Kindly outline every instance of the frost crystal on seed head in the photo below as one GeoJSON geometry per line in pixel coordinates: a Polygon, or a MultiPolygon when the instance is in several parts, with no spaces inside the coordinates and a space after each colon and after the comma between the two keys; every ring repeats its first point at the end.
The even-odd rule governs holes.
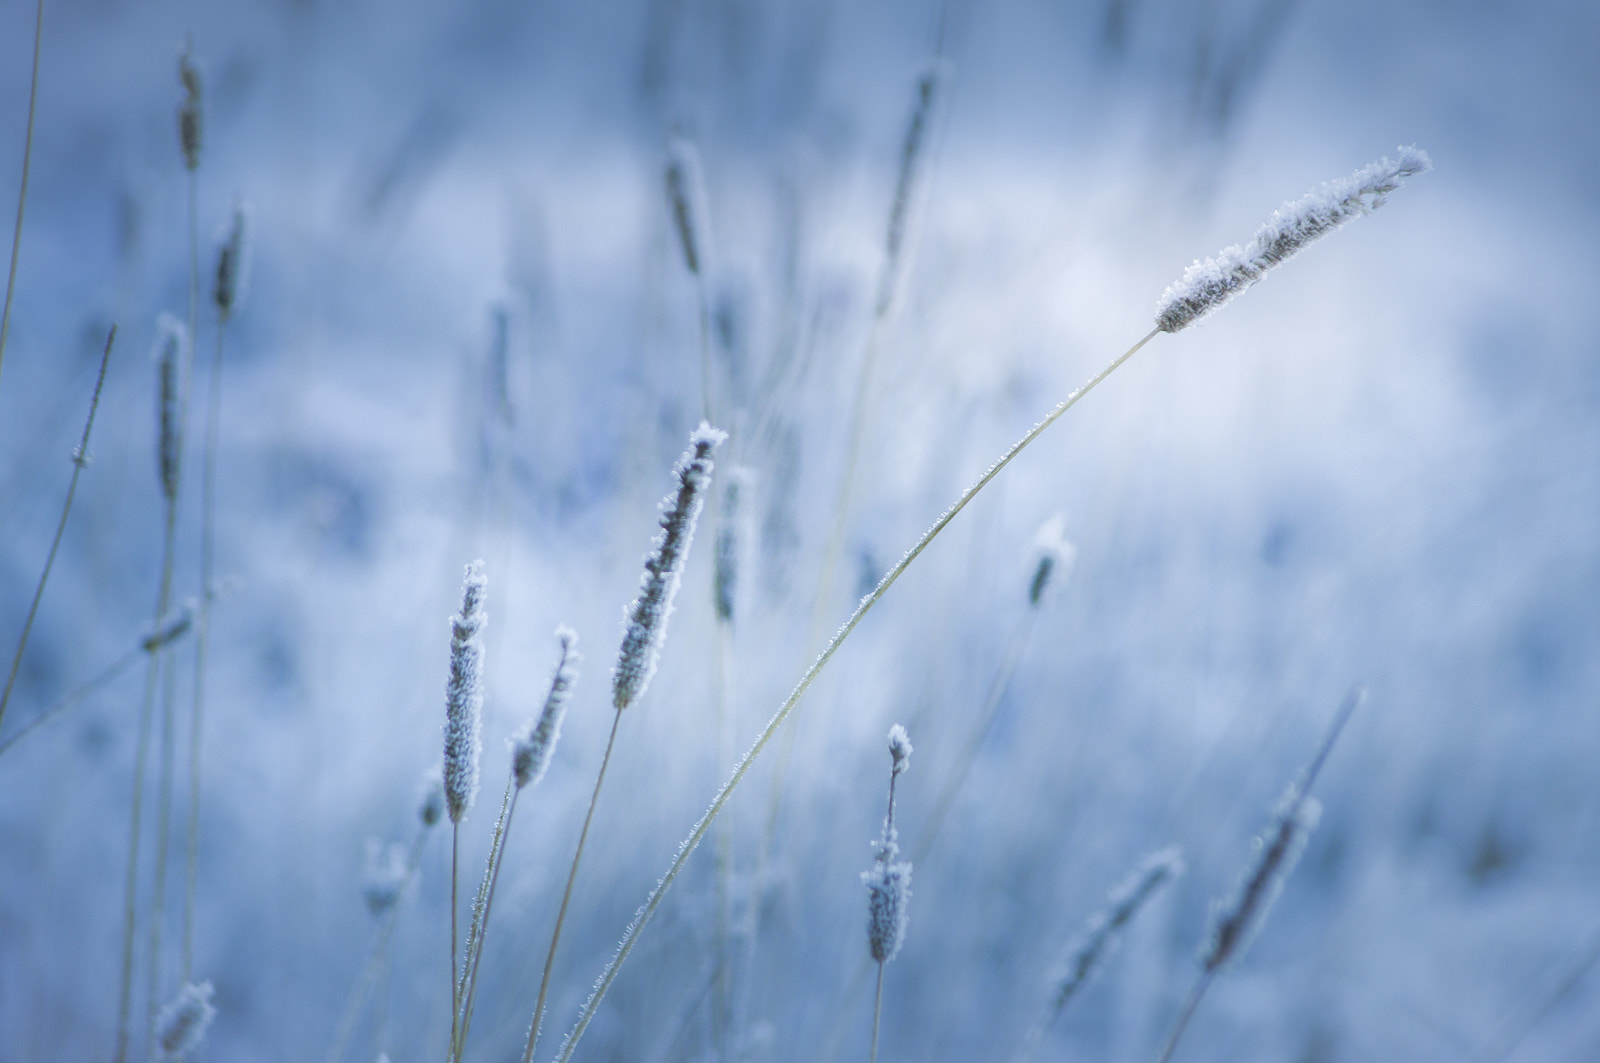
{"type": "Polygon", "coordinates": [[[466,568],[460,613],[451,618],[452,632],[449,677],[447,682],[444,754],[444,787],[449,817],[453,823],[459,823],[472,806],[478,789],[481,746],[481,711],[484,697],[482,674],[483,648],[480,634],[487,617],[483,609],[486,583],[481,560],[470,563],[466,568]]]}
{"type": "Polygon", "coordinates": [[[891,727],[887,737],[888,745],[892,760],[891,775],[896,777],[907,769],[910,755],[914,751],[906,731],[902,725],[896,724],[891,727]]]}
{"type": "Polygon", "coordinates": [[[613,705],[621,711],[643,694],[656,669],[660,648],[696,523],[713,470],[712,451],[727,439],[727,434],[703,421],[691,436],[690,446],[673,470],[679,484],[675,493],[664,498],[654,550],[645,558],[640,594],[626,610],[623,640],[613,675],[613,705]]]}
{"type": "Polygon", "coordinates": [[[537,719],[531,719],[511,741],[513,777],[518,790],[537,783],[545,773],[559,737],[570,691],[578,676],[576,664],[582,657],[576,652],[577,634],[569,628],[561,625],[555,633],[561,645],[561,655],[554,673],[546,701],[537,719]]]}
{"type": "Polygon", "coordinates": [[[217,1011],[211,1002],[215,989],[210,981],[186,983],[172,1000],[161,1009],[156,1019],[156,1037],[163,1051],[171,1056],[181,1056],[196,1047],[203,1038],[217,1011]]]}
{"type": "Polygon", "coordinates": [[[1161,331],[1173,333],[1207,316],[1260,279],[1266,272],[1348,221],[1377,209],[1407,177],[1429,171],[1433,165],[1427,154],[1416,146],[1401,146],[1397,163],[1384,157],[1346,177],[1331,182],[1274,212],[1246,246],[1229,246],[1216,257],[1194,262],[1177,282],[1167,288],[1158,303],[1156,322],[1161,331]]]}

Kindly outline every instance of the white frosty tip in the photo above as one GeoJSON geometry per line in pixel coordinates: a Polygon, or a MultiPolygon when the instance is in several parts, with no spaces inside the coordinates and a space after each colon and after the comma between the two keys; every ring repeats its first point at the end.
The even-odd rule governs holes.
{"type": "Polygon", "coordinates": [[[1280,263],[1352,219],[1375,210],[1409,177],[1432,169],[1430,156],[1416,146],[1401,146],[1396,162],[1384,157],[1346,177],[1332,181],[1273,212],[1247,245],[1226,247],[1217,257],[1194,262],[1177,282],[1168,287],[1158,302],[1156,322],[1161,332],[1177,332],[1222,307],[1280,263]]]}
{"type": "Polygon", "coordinates": [[[200,1043],[217,1012],[211,1001],[215,989],[210,981],[197,983],[186,983],[172,1000],[161,1009],[156,1019],[156,1036],[162,1050],[170,1056],[180,1056],[190,1051],[200,1043]]]}
{"type": "Polygon", "coordinates": [[[908,734],[903,726],[897,723],[890,728],[887,738],[888,747],[892,760],[891,772],[894,777],[902,773],[908,768],[910,755],[913,751],[913,747],[909,740],[908,734]]]}

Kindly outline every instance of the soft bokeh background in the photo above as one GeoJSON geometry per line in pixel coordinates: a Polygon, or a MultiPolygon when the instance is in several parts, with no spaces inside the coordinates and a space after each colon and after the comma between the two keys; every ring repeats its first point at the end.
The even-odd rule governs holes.
{"type": "MultiPolygon", "coordinates": [[[[700,146],[711,213],[714,353],[730,440],[717,475],[742,465],[742,579],[720,739],[708,526],[693,551],[659,675],[623,725],[556,969],[547,1059],[631,917],[718,784],[853,600],[1014,437],[1150,327],[1155,299],[1192,259],[1247,238],[1271,208],[1408,142],[1430,150],[1438,167],[1196,329],[1159,338],[1038,442],[925,554],[859,630],[733,800],[723,836],[729,942],[719,951],[716,849],[699,852],[627,966],[578,1054],[582,1060],[828,1060],[864,1057],[871,1013],[861,882],[882,813],[888,725],[905,722],[918,749],[899,796],[903,833],[921,830],[1010,659],[997,717],[939,836],[914,871],[911,932],[885,983],[884,1060],[1008,1059],[1042,1006],[1065,943],[1143,853],[1176,843],[1190,865],[1053,1029],[1041,1058],[1151,1060],[1192,978],[1209,908],[1250,860],[1250,841],[1353,682],[1371,690],[1318,783],[1324,821],[1249,955],[1212,987],[1179,1060],[1588,1060],[1600,1057],[1596,674],[1600,375],[1592,307],[1600,263],[1598,10],[1584,2],[1109,0],[1079,4],[643,0],[623,3],[47,0],[38,126],[14,320],[0,384],[0,640],[8,660],[57,515],[106,327],[121,327],[79,497],[3,729],[10,734],[136,643],[154,601],[160,542],[151,350],[158,312],[183,313],[187,277],[176,58],[188,37],[209,90],[198,204],[206,268],[236,196],[254,208],[252,286],[226,337],[218,564],[234,586],[216,610],[205,742],[196,973],[214,980],[219,1014],[200,1059],[322,1059],[376,931],[360,896],[366,840],[411,841],[417,780],[438,757],[448,630],[464,561],[484,557],[491,582],[484,792],[462,835],[469,884],[477,881],[507,760],[502,740],[544,697],[559,621],[578,628],[588,657],[554,767],[520,805],[502,879],[469,1059],[518,1059],[556,902],[609,725],[608,669],[660,498],[701,404],[696,293],[675,246],[660,174],[674,128],[700,146]],[[839,579],[814,609],[914,81],[936,49],[951,63],[918,193],[901,307],[882,334],[839,579]],[[1078,552],[1072,578],[1030,610],[1034,531],[1057,512],[1078,552]],[[719,955],[734,985],[725,1040],[711,1022],[719,955]]],[[[110,1058],[141,665],[0,757],[0,1060],[110,1058]]],[[[393,967],[344,1058],[440,1059],[448,1031],[448,839],[431,837],[393,940],[393,967]]],[[[0,192],[19,179],[33,4],[0,6],[0,192]]],[[[190,452],[177,593],[198,593],[197,463],[190,452]]],[[[168,924],[176,923],[182,846],[173,848],[168,924]]],[[[217,326],[202,315],[198,396],[217,326]]],[[[194,649],[177,649],[185,706],[194,649]]]]}

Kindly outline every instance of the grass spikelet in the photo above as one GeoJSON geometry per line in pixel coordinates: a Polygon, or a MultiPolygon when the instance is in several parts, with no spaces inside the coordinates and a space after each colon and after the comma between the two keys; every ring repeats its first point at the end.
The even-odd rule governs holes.
{"type": "Polygon", "coordinates": [[[157,364],[158,384],[158,469],[163,494],[169,503],[175,500],[180,479],[184,416],[187,399],[185,366],[190,333],[182,322],[169,314],[162,314],[158,321],[158,337],[153,356],[157,364]]]}
{"type": "Polygon", "coordinates": [[[210,981],[190,982],[183,985],[175,997],[161,1009],[156,1021],[157,1042],[163,1052],[172,1057],[181,1057],[199,1045],[216,1014],[216,1009],[212,1002],[214,988],[210,981]]]}
{"type": "Polygon", "coordinates": [[[681,251],[688,271],[699,277],[706,265],[706,254],[709,249],[709,207],[698,150],[692,142],[682,136],[674,136],[667,145],[664,182],[681,251]]]}
{"type": "Polygon", "coordinates": [[[213,301],[223,322],[230,320],[242,303],[247,288],[249,257],[250,214],[248,206],[239,201],[235,201],[228,230],[219,248],[213,286],[213,301]]]}
{"type": "Polygon", "coordinates": [[[446,692],[446,711],[443,782],[449,819],[458,825],[473,805],[479,786],[479,764],[481,752],[481,713],[483,702],[483,646],[480,635],[487,618],[483,606],[487,582],[482,570],[483,561],[474,561],[467,566],[463,586],[461,611],[451,618],[450,664],[446,692]]]}
{"type": "Polygon", "coordinates": [[[515,786],[519,790],[538,783],[547,769],[559,737],[571,689],[578,677],[576,666],[581,657],[576,650],[577,634],[563,625],[556,630],[556,637],[560,644],[560,655],[543,708],[536,719],[531,719],[512,741],[512,770],[515,786]]]}
{"type": "Polygon", "coordinates": [[[1177,282],[1167,288],[1158,303],[1156,322],[1161,332],[1177,332],[1222,307],[1272,269],[1317,240],[1355,218],[1377,209],[1409,177],[1432,169],[1430,156],[1416,146],[1401,146],[1396,163],[1384,157],[1342,179],[1332,181],[1273,212],[1248,244],[1227,247],[1215,257],[1192,263],[1177,282]]]}
{"type": "Polygon", "coordinates": [[[873,1018],[871,1059],[876,1061],[885,965],[896,956],[903,943],[908,921],[909,886],[912,868],[910,863],[897,861],[899,850],[894,822],[896,781],[908,767],[912,748],[903,725],[895,724],[889,732],[887,741],[891,759],[888,805],[882,833],[878,842],[874,866],[860,877],[869,890],[867,927],[869,954],[878,966],[873,1018]]]}
{"type": "Polygon", "coordinates": [[[924,164],[933,116],[941,90],[949,75],[951,65],[943,59],[934,59],[918,78],[915,103],[902,146],[896,186],[885,235],[885,260],[875,307],[876,316],[885,317],[892,309],[898,294],[909,226],[909,217],[914,204],[924,164]]]}
{"type": "Polygon", "coordinates": [[[1200,953],[1201,972],[1185,999],[1157,1061],[1167,1063],[1199,1003],[1216,974],[1244,953],[1293,869],[1321,815],[1321,805],[1308,793],[1350,715],[1365,699],[1365,690],[1356,686],[1345,696],[1310,763],[1289,785],[1276,805],[1270,824],[1253,842],[1255,857],[1231,897],[1216,907],[1213,924],[1200,953]]]}
{"type": "Polygon", "coordinates": [[[1030,606],[1038,607],[1052,582],[1059,586],[1069,576],[1076,557],[1076,548],[1064,536],[1065,518],[1058,514],[1045,522],[1036,533],[1033,544],[1037,559],[1028,592],[1030,606]]]}
{"type": "Polygon", "coordinates": [[[434,827],[443,817],[446,805],[442,771],[436,767],[428,770],[424,776],[417,800],[417,816],[424,829],[434,827]]]}
{"type": "Polygon", "coordinates": [[[1044,1013],[1029,1033],[1016,1059],[1020,1063],[1032,1058],[1043,1038],[1070,1000],[1093,979],[1118,944],[1122,930],[1137,916],[1149,900],[1185,870],[1180,849],[1171,847],[1146,856],[1111,893],[1106,906],[1090,918],[1068,946],[1063,964],[1052,978],[1053,989],[1044,1013]]]}
{"type": "Polygon", "coordinates": [[[613,706],[621,711],[642,696],[656,670],[660,649],[698,517],[713,472],[712,451],[728,438],[726,433],[703,422],[691,436],[690,446],[673,470],[679,486],[663,501],[660,528],[651,553],[646,557],[640,595],[628,607],[621,650],[613,674],[613,706]]]}
{"type": "Polygon", "coordinates": [[[179,142],[185,168],[193,173],[198,167],[203,144],[203,89],[200,71],[193,61],[190,51],[187,46],[180,56],[178,72],[184,95],[178,114],[179,142]]]}

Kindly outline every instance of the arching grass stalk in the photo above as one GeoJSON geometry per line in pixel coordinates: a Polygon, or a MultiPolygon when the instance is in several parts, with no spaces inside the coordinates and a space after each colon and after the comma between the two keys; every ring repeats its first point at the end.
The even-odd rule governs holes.
{"type": "Polygon", "coordinates": [[[1160,298],[1155,328],[1064,400],[1001,456],[920,538],[859,604],[805,673],[756,740],[679,849],[678,854],[629,926],[562,1048],[557,1063],[567,1063],[610,986],[675,879],[753,763],[829,661],[861,621],[920,554],[989,482],[1056,420],[1160,332],[1177,332],[1218,308],[1301,249],[1354,218],[1378,208],[1406,177],[1427,171],[1432,165],[1426,154],[1416,147],[1403,147],[1397,164],[1383,158],[1345,178],[1328,184],[1272,214],[1247,246],[1226,248],[1217,258],[1195,263],[1160,298]]]}
{"type": "MultiPolygon", "coordinates": [[[[163,541],[154,624],[158,629],[169,614],[174,563],[177,506],[187,402],[186,373],[190,337],[180,322],[163,314],[156,349],[158,376],[158,470],[165,511],[163,541]]],[[[157,685],[170,643],[164,643],[151,651],[139,714],[130,813],[129,855],[125,883],[123,940],[117,1027],[114,1063],[124,1063],[129,1049],[137,883],[144,793],[157,685]]],[[[153,1037],[158,1016],[159,996],[155,982],[159,961],[160,906],[158,890],[155,897],[153,944],[157,947],[150,959],[151,983],[149,1030],[153,1037]]],[[[157,849],[157,872],[164,866],[165,850],[157,849]]]]}
{"type": "Polygon", "coordinates": [[[868,613],[936,537],[1012,460],[1061,416],[1158,334],[1156,328],[1103,368],[1058,405],[1016,442],[932,524],[869,594],[864,597],[799,681],[735,768],[706,811],[679,848],[678,853],[627,929],[612,960],[608,963],[557,1057],[557,1063],[568,1062],[620,969],[682,869],[757,758],[801,700],[813,682],[868,613]]]}
{"type": "Polygon", "coordinates": [[[108,333],[88,413],[80,442],[72,455],[73,470],[57,527],[25,619],[3,691],[0,691],[0,725],[2,725],[24,653],[46,584],[52,570],[72,506],[80,475],[91,459],[88,450],[89,437],[102,392],[108,363],[116,333],[116,326],[112,325],[108,333]]]}
{"type": "Polygon", "coordinates": [[[215,490],[225,329],[243,298],[246,263],[247,216],[242,205],[235,203],[230,231],[219,252],[213,287],[213,302],[217,310],[217,331],[207,391],[206,424],[202,451],[200,573],[201,596],[195,623],[195,668],[190,727],[184,905],[181,941],[182,982],[188,983],[192,971],[194,914],[196,900],[201,798],[201,757],[209,641],[211,590],[215,577],[215,490]]]}
{"type": "Polygon", "coordinates": [[[646,557],[638,595],[626,609],[623,641],[613,673],[613,704],[615,714],[556,919],[522,1062],[530,1063],[538,1041],[556,952],[594,813],[614,745],[623,711],[644,694],[655,672],[666,629],[699,516],[711,484],[713,450],[727,440],[727,434],[703,421],[691,435],[690,445],[673,470],[678,488],[663,501],[652,551],[646,557]]]}
{"type": "Polygon", "coordinates": [[[29,99],[22,159],[22,169],[3,311],[0,311],[0,370],[3,367],[19,261],[21,238],[28,190],[42,41],[43,0],[37,0],[29,99]]]}

